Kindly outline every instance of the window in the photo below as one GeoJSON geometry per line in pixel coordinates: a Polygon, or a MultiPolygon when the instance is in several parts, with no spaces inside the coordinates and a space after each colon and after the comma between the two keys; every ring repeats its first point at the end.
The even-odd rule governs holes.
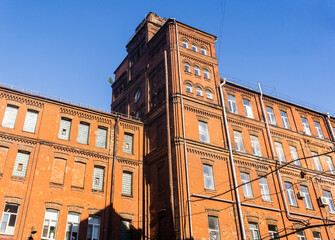
{"type": "Polygon", "coordinates": [[[252,198],[253,196],[252,188],[251,185],[250,181],[250,177],[248,173],[241,172],[241,179],[243,186],[243,191],[244,197],[247,197],[252,198]]]}
{"type": "Polygon", "coordinates": [[[92,189],[94,190],[103,191],[104,185],[104,168],[96,166],[95,165],[93,174],[92,189]]]}
{"type": "Polygon", "coordinates": [[[192,44],[192,49],[194,52],[198,52],[198,49],[196,45],[192,44]]]}
{"type": "Polygon", "coordinates": [[[70,136],[71,123],[71,119],[65,118],[62,117],[61,119],[59,133],[58,138],[61,139],[65,140],[69,140],[70,136]]]}
{"type": "Polygon", "coordinates": [[[205,189],[208,189],[215,190],[214,183],[213,170],[212,166],[205,164],[203,164],[203,168],[204,180],[205,189]]]}
{"type": "Polygon", "coordinates": [[[189,84],[186,84],[186,92],[192,93],[192,88],[191,84],[187,83],[189,84]]]}
{"type": "Polygon", "coordinates": [[[275,142],[275,147],[277,152],[277,156],[278,156],[280,162],[286,162],[286,160],[282,145],[281,143],[277,142],[275,142]]]}
{"type": "Polygon", "coordinates": [[[185,72],[191,72],[191,69],[189,64],[188,63],[184,63],[184,68],[185,72]]]}
{"type": "Polygon", "coordinates": [[[219,222],[218,217],[214,216],[208,216],[209,235],[209,239],[214,240],[219,240],[222,238],[220,237],[219,222]]]}
{"type": "Polygon", "coordinates": [[[201,88],[199,87],[197,87],[196,90],[197,96],[203,96],[203,93],[201,88]]]}
{"type": "Polygon", "coordinates": [[[314,122],[314,124],[318,134],[318,137],[323,139],[324,137],[321,127],[319,122],[314,122]]]}
{"type": "Polygon", "coordinates": [[[309,192],[307,187],[306,186],[302,186],[301,184],[300,188],[301,188],[302,195],[303,193],[303,197],[305,204],[306,208],[310,209],[314,209],[313,208],[309,192]]]}
{"type": "Polygon", "coordinates": [[[65,239],[68,240],[78,240],[79,232],[80,218],[80,214],[72,212],[69,212],[68,215],[66,229],[65,239]]]}
{"type": "Polygon", "coordinates": [[[327,202],[329,210],[330,213],[335,214],[335,208],[331,193],[332,192],[328,191],[324,190],[324,195],[327,200],[327,202]]]}
{"type": "Polygon", "coordinates": [[[141,95],[141,91],[139,90],[135,93],[134,100],[136,102],[140,99],[141,95]]]}
{"type": "Polygon", "coordinates": [[[195,75],[201,76],[200,75],[200,68],[198,66],[194,66],[194,71],[195,75]]]}
{"type": "Polygon", "coordinates": [[[45,216],[42,233],[42,239],[48,240],[52,240],[56,238],[57,225],[58,219],[58,211],[56,210],[51,209],[47,209],[45,215],[45,216]]]}
{"type": "Polygon", "coordinates": [[[269,123],[275,125],[276,125],[276,122],[274,112],[272,107],[268,107],[268,106],[266,107],[269,120],[269,123]]]}
{"type": "Polygon", "coordinates": [[[0,233],[11,235],[14,235],[15,228],[19,205],[6,203],[4,209],[1,221],[0,229],[0,233]]]}
{"type": "Polygon", "coordinates": [[[201,54],[206,55],[207,55],[207,51],[206,48],[202,47],[201,48],[201,54]]]}
{"type": "Polygon", "coordinates": [[[89,216],[88,222],[87,237],[86,239],[89,240],[99,240],[100,230],[100,217],[94,216],[89,216]]]}
{"type": "Polygon", "coordinates": [[[20,150],[17,154],[15,162],[14,167],[12,174],[12,176],[25,178],[26,173],[29,160],[30,154],[26,152],[21,152],[20,150]]]}
{"type": "Polygon", "coordinates": [[[26,115],[24,124],[23,129],[23,131],[31,133],[35,133],[36,126],[38,118],[38,112],[33,110],[28,110],[26,115]]]}
{"type": "Polygon", "coordinates": [[[106,148],[107,146],[107,133],[108,129],[104,127],[100,127],[99,125],[97,132],[96,146],[102,148],[106,148]]]}
{"type": "Polygon", "coordinates": [[[120,238],[118,239],[125,240],[130,240],[132,239],[131,230],[131,221],[129,220],[123,219],[121,220],[120,229],[120,238]]]}
{"type": "Polygon", "coordinates": [[[188,42],[185,40],[183,40],[182,45],[184,48],[188,48],[188,42]]]}
{"type": "Polygon", "coordinates": [[[313,232],[313,236],[314,240],[322,240],[321,235],[319,232],[313,232]]]}
{"type": "Polygon", "coordinates": [[[303,124],[304,130],[307,135],[311,135],[311,133],[308,122],[306,118],[301,118],[303,124]]]}
{"type": "Polygon", "coordinates": [[[212,92],[209,90],[207,90],[206,93],[207,99],[211,99],[212,101],[213,97],[212,92]]]}
{"type": "Polygon", "coordinates": [[[289,121],[287,115],[287,113],[283,111],[280,111],[281,118],[283,123],[284,128],[289,129],[290,129],[290,126],[289,121]]]}
{"type": "Polygon", "coordinates": [[[303,231],[299,231],[301,232],[297,232],[298,240],[306,240],[305,235],[303,231]]]}
{"type": "Polygon", "coordinates": [[[330,174],[335,174],[335,170],[331,157],[327,156],[325,156],[329,171],[330,174]]]}
{"type": "Polygon", "coordinates": [[[236,101],[235,96],[228,94],[228,100],[229,108],[230,112],[238,114],[236,113],[238,113],[236,101]]]}
{"type": "Polygon", "coordinates": [[[297,204],[294,191],[291,183],[287,182],[285,182],[285,186],[288,198],[288,201],[291,206],[297,206],[297,204]]]}
{"type": "Polygon", "coordinates": [[[124,150],[123,150],[124,152],[129,154],[133,154],[133,135],[128,133],[125,133],[124,136],[124,150]]]}
{"type": "Polygon", "coordinates": [[[132,195],[132,173],[130,172],[124,171],[122,177],[122,194],[128,195],[132,195]]]}
{"type": "Polygon", "coordinates": [[[7,105],[4,116],[2,123],[2,126],[5,127],[13,129],[14,128],[17,116],[19,107],[12,105],[7,105]]]}
{"type": "Polygon", "coordinates": [[[259,240],[260,238],[258,227],[258,224],[256,223],[249,222],[250,238],[252,240],[259,240]]]}
{"type": "Polygon", "coordinates": [[[85,122],[80,122],[78,130],[78,133],[77,142],[83,144],[88,144],[89,132],[90,124],[85,122]]]}
{"type": "Polygon", "coordinates": [[[242,133],[237,131],[234,131],[234,135],[235,145],[236,151],[245,152],[245,150],[243,140],[242,133]]]}
{"type": "Polygon", "coordinates": [[[271,201],[271,198],[269,189],[267,179],[266,177],[261,177],[260,179],[259,177],[259,182],[261,193],[262,199],[267,201],[271,201]]]}
{"type": "Polygon", "coordinates": [[[253,153],[253,155],[260,156],[262,156],[259,140],[257,136],[250,135],[251,144],[253,153]]]}
{"type": "Polygon", "coordinates": [[[251,105],[251,102],[249,100],[245,99],[243,99],[243,102],[245,111],[246,117],[253,118],[253,113],[251,105]]]}
{"type": "Polygon", "coordinates": [[[294,161],[293,163],[298,166],[301,166],[301,164],[299,160],[296,160],[299,158],[298,155],[296,147],[292,146],[289,146],[290,151],[292,159],[292,161],[294,161]]]}
{"type": "Polygon", "coordinates": [[[204,122],[200,121],[198,122],[199,132],[199,138],[201,142],[210,143],[208,128],[208,124],[204,122]]]}
{"type": "Polygon", "coordinates": [[[278,226],[272,225],[268,225],[268,229],[270,238],[272,240],[278,240],[279,238],[277,227],[278,226]]]}
{"type": "Polygon", "coordinates": [[[204,69],[204,78],[210,79],[208,78],[210,78],[210,74],[208,70],[206,69],[204,69]]]}
{"type": "Polygon", "coordinates": [[[316,170],[320,171],[324,171],[323,170],[319,157],[317,156],[318,154],[314,152],[312,152],[313,159],[315,166],[316,170]]]}

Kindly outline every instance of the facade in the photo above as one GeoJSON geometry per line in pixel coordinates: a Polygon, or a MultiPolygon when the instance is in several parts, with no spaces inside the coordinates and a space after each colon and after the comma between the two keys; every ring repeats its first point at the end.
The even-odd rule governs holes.
{"type": "Polygon", "coordinates": [[[2,87],[0,89],[0,218],[0,239],[28,239],[33,229],[38,232],[32,235],[36,239],[274,239],[335,239],[335,209],[333,197],[335,193],[334,140],[335,118],[319,112],[273,97],[220,78],[215,49],[215,36],[172,19],[162,18],[150,12],[136,29],[135,34],[126,46],[128,54],[115,71],[111,114],[101,112],[2,87]]]}

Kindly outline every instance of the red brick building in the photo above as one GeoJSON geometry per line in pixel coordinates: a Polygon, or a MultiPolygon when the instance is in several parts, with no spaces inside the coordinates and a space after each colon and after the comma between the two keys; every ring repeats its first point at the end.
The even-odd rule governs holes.
{"type": "Polygon", "coordinates": [[[1,214],[0,239],[28,239],[33,227],[37,232],[33,235],[34,239],[242,239],[335,239],[335,209],[333,197],[335,193],[334,142],[335,117],[264,94],[259,90],[247,88],[220,78],[215,49],[215,36],[172,19],[162,18],[150,12],[136,29],[135,34],[127,45],[127,55],[115,72],[112,101],[112,114],[105,113],[5,88],[0,89],[0,208],[1,214]]]}

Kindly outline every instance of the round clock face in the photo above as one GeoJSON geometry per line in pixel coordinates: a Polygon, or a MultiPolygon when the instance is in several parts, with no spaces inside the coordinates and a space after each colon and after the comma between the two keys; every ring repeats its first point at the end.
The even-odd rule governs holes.
{"type": "Polygon", "coordinates": [[[135,102],[136,102],[140,99],[141,93],[141,92],[139,89],[136,93],[134,99],[135,97],[135,102]]]}

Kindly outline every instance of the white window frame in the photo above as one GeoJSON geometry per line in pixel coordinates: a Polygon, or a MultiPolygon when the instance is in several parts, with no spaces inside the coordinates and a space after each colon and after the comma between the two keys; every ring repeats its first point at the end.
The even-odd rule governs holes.
{"type": "Polygon", "coordinates": [[[198,121],[199,135],[199,140],[202,142],[206,143],[210,143],[209,133],[208,128],[208,123],[202,121],[198,121]]]}
{"type": "Polygon", "coordinates": [[[191,93],[193,92],[192,87],[192,85],[188,83],[186,85],[186,92],[191,93]]]}
{"type": "Polygon", "coordinates": [[[283,123],[284,128],[289,129],[290,129],[290,124],[288,119],[287,112],[283,111],[280,111],[281,118],[283,123]]]}
{"type": "Polygon", "coordinates": [[[194,44],[192,44],[192,51],[197,52],[198,52],[198,47],[194,44]]]}
{"type": "Polygon", "coordinates": [[[5,204],[1,220],[0,225],[0,234],[10,235],[14,235],[19,209],[20,206],[18,204],[6,203],[5,204]],[[7,204],[8,205],[9,205],[17,207],[17,209],[16,213],[12,212],[5,212],[7,204]],[[10,223],[12,218],[16,218],[14,220],[14,226],[9,226],[10,223]],[[1,230],[4,224],[5,225],[4,230],[1,230]]]}
{"type": "Polygon", "coordinates": [[[269,121],[270,124],[275,125],[276,125],[276,121],[274,111],[272,107],[266,106],[267,113],[269,121]]]}
{"type": "Polygon", "coordinates": [[[334,202],[332,198],[332,195],[330,191],[324,190],[324,196],[327,200],[327,202],[328,208],[330,213],[335,214],[335,209],[334,202]]]}
{"type": "Polygon", "coordinates": [[[78,213],[72,212],[68,212],[67,222],[65,234],[65,240],[78,240],[80,227],[80,219],[81,215],[78,213]],[[77,233],[77,235],[75,236],[73,236],[73,233],[77,233]],[[69,236],[67,236],[67,233],[69,233],[69,236]],[[76,230],[77,228],[77,232],[76,230]],[[78,219],[75,219],[76,218],[78,219]]]}
{"type": "Polygon", "coordinates": [[[253,240],[260,240],[260,234],[258,226],[258,224],[253,222],[249,222],[248,224],[249,224],[250,235],[250,239],[253,240]]]}
{"type": "Polygon", "coordinates": [[[206,90],[206,93],[207,99],[213,100],[213,95],[211,91],[210,90],[206,90]]]}
{"type": "Polygon", "coordinates": [[[209,79],[210,79],[210,74],[208,70],[206,69],[204,69],[204,78],[209,79]]]}
{"type": "Polygon", "coordinates": [[[250,139],[253,153],[253,155],[258,156],[262,156],[262,154],[260,145],[258,136],[250,135],[250,139]]]}
{"type": "Polygon", "coordinates": [[[324,139],[324,137],[320,123],[316,121],[314,121],[314,123],[316,130],[318,134],[318,137],[322,139],[324,139]]]}
{"type": "Polygon", "coordinates": [[[301,166],[300,160],[296,160],[299,159],[298,153],[296,147],[292,146],[289,146],[291,157],[294,164],[298,166],[301,166]]]}
{"type": "Polygon", "coordinates": [[[286,162],[285,154],[283,148],[282,143],[278,142],[275,142],[275,146],[277,154],[277,156],[280,162],[286,162]]]}
{"type": "Polygon", "coordinates": [[[322,240],[321,234],[322,233],[318,232],[313,231],[312,234],[313,232],[313,239],[316,240],[322,240]]]}
{"type": "Polygon", "coordinates": [[[313,156],[313,160],[315,165],[316,170],[321,171],[323,171],[323,168],[321,164],[319,156],[316,155],[319,155],[315,152],[311,152],[312,156],[313,156]]]}
{"type": "Polygon", "coordinates": [[[194,67],[194,73],[196,76],[200,76],[201,75],[200,70],[200,69],[196,64],[194,67]]]}
{"type": "Polygon", "coordinates": [[[188,43],[185,39],[184,41],[183,39],[182,44],[183,47],[188,49],[188,43]]]}
{"type": "Polygon", "coordinates": [[[35,133],[36,128],[38,119],[38,116],[39,112],[35,110],[29,109],[28,108],[26,115],[24,123],[23,130],[24,132],[35,133]]]}
{"type": "Polygon", "coordinates": [[[301,231],[297,232],[297,234],[298,240],[306,240],[306,238],[304,232],[305,231],[301,231]]]}
{"type": "Polygon", "coordinates": [[[214,177],[213,170],[213,166],[207,164],[203,164],[203,169],[204,183],[205,189],[214,190],[215,190],[214,177]]]}
{"type": "Polygon", "coordinates": [[[209,239],[212,240],[219,240],[221,239],[219,223],[219,218],[216,216],[214,216],[208,215],[208,223],[209,235],[209,239]],[[211,226],[210,222],[214,223],[215,226],[211,226]]]}
{"type": "Polygon", "coordinates": [[[238,114],[238,111],[237,106],[236,99],[234,95],[228,94],[228,103],[230,112],[233,113],[238,114]]]}
{"type": "Polygon", "coordinates": [[[203,47],[201,47],[201,54],[206,55],[207,55],[207,49],[203,47]]]}
{"type": "Polygon", "coordinates": [[[242,184],[243,192],[244,197],[249,198],[253,198],[253,194],[252,187],[250,181],[250,177],[249,173],[242,172],[240,173],[241,175],[241,181],[243,185],[242,184]]]}
{"type": "Polygon", "coordinates": [[[272,240],[279,240],[279,237],[277,227],[276,225],[268,225],[268,229],[270,238],[272,240]],[[274,228],[272,229],[269,228],[274,228]]]}
{"type": "Polygon", "coordinates": [[[308,209],[313,209],[313,207],[310,196],[308,189],[308,187],[303,185],[300,186],[301,192],[302,193],[304,197],[303,200],[304,198],[305,207],[308,209]]]}
{"type": "Polygon", "coordinates": [[[311,135],[310,126],[309,128],[308,120],[306,118],[302,117],[301,118],[304,129],[305,134],[310,135],[311,135]]]}
{"type": "Polygon", "coordinates": [[[56,239],[57,232],[57,228],[58,222],[59,212],[58,210],[50,209],[46,209],[45,216],[43,224],[42,233],[42,235],[41,239],[46,240],[52,240],[56,239]],[[50,235],[50,223],[53,223],[55,228],[53,237],[49,237],[50,235]],[[51,213],[56,213],[57,215],[58,216],[54,219],[51,219],[47,218],[47,215],[48,213],[53,214],[51,213]],[[48,230],[47,231],[47,237],[43,237],[44,229],[45,225],[46,226],[48,230]],[[47,221],[47,226],[46,224],[47,221]]]}
{"type": "Polygon", "coordinates": [[[2,126],[7,128],[14,129],[18,113],[19,107],[14,105],[8,104],[5,111],[2,123],[2,126]]]}
{"type": "Polygon", "coordinates": [[[97,216],[93,215],[90,215],[88,220],[88,224],[87,233],[86,239],[93,240],[99,240],[100,236],[100,226],[101,218],[97,216]],[[97,229],[98,235],[97,233],[98,238],[94,238],[94,236],[96,232],[97,229]],[[89,236],[89,228],[91,228],[92,229],[91,234],[91,236],[89,236]],[[97,221],[98,223],[95,222],[97,221]]]}
{"type": "Polygon", "coordinates": [[[265,177],[261,177],[259,178],[259,182],[261,193],[262,199],[266,201],[271,201],[271,197],[269,188],[267,178],[265,177]]]}
{"type": "Polygon", "coordinates": [[[201,88],[200,87],[196,87],[196,95],[199,96],[203,96],[203,92],[201,88]]]}
{"type": "Polygon", "coordinates": [[[332,158],[331,157],[326,155],[327,156],[325,156],[329,171],[330,174],[335,174],[335,169],[334,165],[332,161],[332,158]]]}
{"type": "Polygon", "coordinates": [[[251,101],[247,99],[243,99],[243,103],[245,111],[246,117],[253,118],[254,118],[253,112],[252,110],[251,101]]]}
{"type": "Polygon", "coordinates": [[[294,190],[292,184],[288,182],[284,182],[285,187],[288,199],[288,201],[290,205],[290,206],[294,206],[297,207],[297,202],[295,196],[294,190]]]}
{"type": "Polygon", "coordinates": [[[189,72],[190,74],[191,70],[191,67],[189,63],[185,62],[184,65],[184,70],[185,72],[189,72]]]}
{"type": "Polygon", "coordinates": [[[234,135],[235,147],[236,151],[243,152],[245,152],[245,150],[243,138],[242,132],[237,131],[233,131],[234,135]]]}

